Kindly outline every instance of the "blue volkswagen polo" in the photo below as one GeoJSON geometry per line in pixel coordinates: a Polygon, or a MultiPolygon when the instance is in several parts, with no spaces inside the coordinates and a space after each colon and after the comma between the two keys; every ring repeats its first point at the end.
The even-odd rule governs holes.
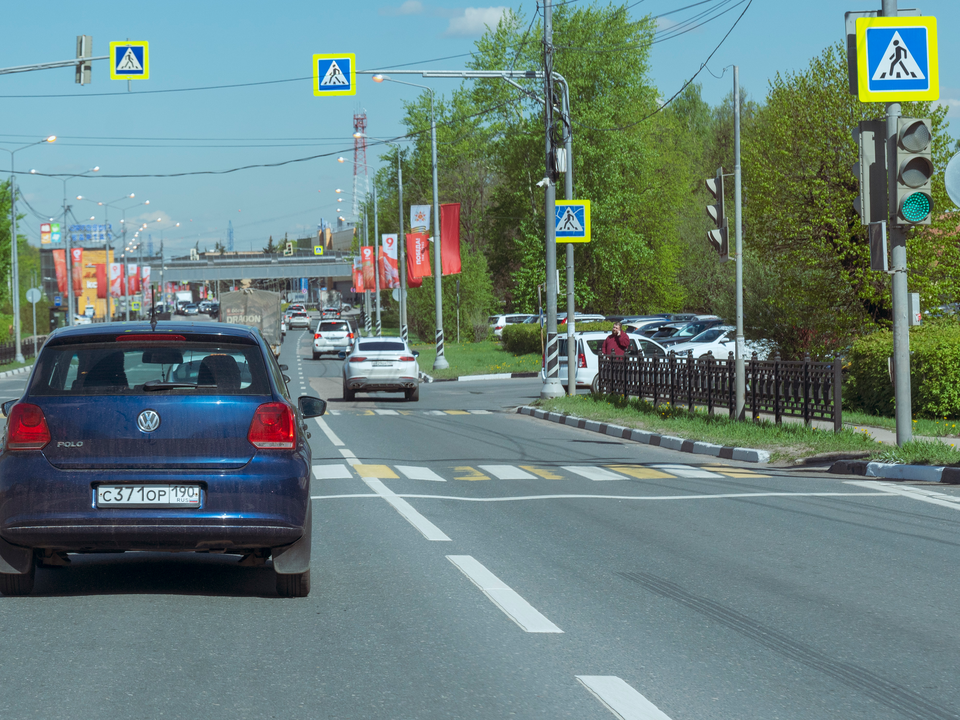
{"type": "Polygon", "coordinates": [[[2,405],[7,422],[0,454],[0,592],[8,596],[31,593],[37,566],[69,564],[69,554],[136,551],[212,552],[241,555],[240,564],[261,565],[272,559],[278,595],[289,597],[308,595],[311,540],[311,455],[304,419],[324,414],[326,402],[306,395],[292,401],[281,370],[264,340],[253,328],[217,323],[166,322],[89,325],[56,330],[44,345],[21,398],[2,405]]]}

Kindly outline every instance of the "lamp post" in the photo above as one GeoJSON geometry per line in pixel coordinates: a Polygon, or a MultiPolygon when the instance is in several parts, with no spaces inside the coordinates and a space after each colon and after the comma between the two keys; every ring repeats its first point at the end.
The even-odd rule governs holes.
{"type": "Polygon", "coordinates": [[[67,285],[68,311],[67,316],[68,326],[74,325],[74,314],[73,310],[74,298],[71,239],[68,231],[67,214],[69,208],[66,203],[66,184],[68,180],[78,177],[84,177],[90,173],[99,171],[99,165],[86,171],[78,174],[72,175],[62,179],[63,189],[63,213],[61,233],[64,242],[65,254],[65,267],[67,279],[67,285]]]}
{"type": "Polygon", "coordinates": [[[447,369],[449,365],[445,358],[444,351],[443,315],[442,304],[442,267],[439,212],[438,199],[438,175],[436,129],[434,99],[435,92],[432,88],[414,83],[394,79],[386,75],[379,74],[372,77],[374,81],[380,83],[386,81],[407,85],[427,90],[430,94],[431,141],[433,199],[434,255],[435,295],[436,351],[436,358],[433,365],[433,369],[447,369]]]}
{"type": "Polygon", "coordinates": [[[11,198],[11,226],[10,230],[11,246],[11,279],[16,350],[15,348],[15,361],[19,363],[25,362],[20,345],[21,341],[19,284],[19,269],[16,224],[16,190],[14,164],[15,153],[23,149],[44,143],[53,143],[56,139],[55,134],[43,139],[12,150],[1,148],[10,154],[11,170],[10,182],[11,198]]]}
{"type": "Polygon", "coordinates": [[[125,212],[133,208],[150,204],[149,200],[122,208],[117,203],[126,200],[135,198],[135,193],[130,194],[109,202],[101,202],[78,194],[77,199],[95,203],[105,208],[105,214],[104,223],[106,228],[105,239],[105,257],[107,289],[105,294],[106,298],[106,321],[110,321],[112,317],[110,282],[110,273],[112,242],[112,237],[108,217],[108,209],[112,207],[121,210],[121,226],[122,242],[125,242],[125,212]]]}
{"type": "MultiPolygon", "coordinates": [[[[378,199],[376,183],[374,181],[373,186],[374,212],[374,257],[376,265],[375,276],[375,296],[376,318],[376,333],[379,338],[382,334],[381,309],[379,259],[379,244],[380,240],[378,222],[378,199]]],[[[341,156],[337,161],[342,163],[346,160],[341,156]]],[[[400,215],[402,219],[402,208],[400,215]]],[[[335,192],[340,193],[339,189],[335,192]]]]}
{"type": "MultiPolygon", "coordinates": [[[[163,234],[166,228],[162,228],[160,231],[160,289],[161,297],[164,305],[164,309],[166,312],[166,297],[164,283],[164,272],[165,268],[164,253],[164,241],[163,234]]],[[[180,227],[180,223],[178,222],[172,227],[175,229],[180,227]]],[[[217,283],[217,292],[219,297],[219,280],[217,283]]]]}
{"type": "Polygon", "coordinates": [[[407,305],[406,299],[407,290],[405,240],[403,227],[403,190],[401,156],[401,149],[399,144],[355,132],[354,137],[366,137],[397,148],[398,200],[398,261],[400,276],[400,328],[401,338],[404,342],[408,342],[407,305]]]}

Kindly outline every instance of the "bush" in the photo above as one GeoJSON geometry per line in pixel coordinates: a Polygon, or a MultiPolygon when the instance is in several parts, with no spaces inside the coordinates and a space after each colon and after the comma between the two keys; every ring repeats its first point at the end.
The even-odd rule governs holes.
{"type": "Polygon", "coordinates": [[[539,324],[509,324],[504,327],[502,333],[502,339],[503,349],[516,355],[533,354],[542,355],[541,330],[539,324]]]}
{"type": "MultiPolygon", "coordinates": [[[[910,328],[912,407],[914,417],[930,418],[960,417],[960,323],[951,318],[924,321],[923,325],[910,328]]],[[[851,408],[882,416],[893,416],[895,408],[894,390],[889,376],[888,359],[893,353],[892,331],[884,330],[859,339],[853,345],[850,356],[848,392],[850,397],[845,399],[851,408]]]]}

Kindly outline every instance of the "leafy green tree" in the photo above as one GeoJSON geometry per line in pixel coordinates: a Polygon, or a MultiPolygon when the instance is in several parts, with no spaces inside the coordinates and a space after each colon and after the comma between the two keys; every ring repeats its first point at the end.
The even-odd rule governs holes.
{"type": "Polygon", "coordinates": [[[273,254],[277,252],[277,246],[272,237],[272,235],[270,235],[268,240],[268,244],[262,249],[265,254],[273,254]]]}

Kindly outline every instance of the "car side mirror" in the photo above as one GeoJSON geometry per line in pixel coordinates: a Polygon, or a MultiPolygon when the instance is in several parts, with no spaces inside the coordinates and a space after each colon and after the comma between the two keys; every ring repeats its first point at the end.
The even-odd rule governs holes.
{"type": "Polygon", "coordinates": [[[288,365],[284,364],[280,364],[279,367],[281,370],[282,371],[286,371],[289,369],[288,365]]]}
{"type": "Polygon", "coordinates": [[[419,351],[413,350],[412,353],[414,357],[418,358],[419,356],[419,351]]]}
{"type": "Polygon", "coordinates": [[[12,409],[12,407],[19,401],[15,400],[4,401],[1,406],[0,404],[0,409],[5,417],[9,417],[10,412],[12,409]]]}
{"type": "Polygon", "coordinates": [[[300,396],[298,399],[298,406],[303,417],[308,418],[318,417],[324,415],[327,405],[326,401],[312,396],[300,396]]]}
{"type": "Polygon", "coordinates": [[[346,353],[343,351],[339,351],[338,354],[338,358],[342,360],[344,360],[346,357],[346,353]]]}
{"type": "Polygon", "coordinates": [[[286,375],[284,375],[282,376],[285,382],[286,383],[287,383],[291,382],[291,378],[286,375]]]}

